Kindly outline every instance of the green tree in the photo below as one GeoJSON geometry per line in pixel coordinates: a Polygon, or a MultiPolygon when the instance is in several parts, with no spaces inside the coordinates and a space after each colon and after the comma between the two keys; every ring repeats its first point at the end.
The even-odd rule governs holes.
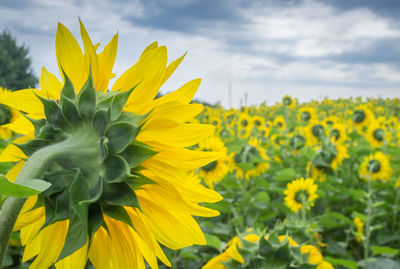
{"type": "Polygon", "coordinates": [[[36,86],[38,79],[35,77],[31,68],[31,61],[28,55],[29,49],[23,45],[22,46],[18,46],[15,40],[9,31],[5,30],[0,34],[0,86],[12,90],[17,90],[36,86]]]}

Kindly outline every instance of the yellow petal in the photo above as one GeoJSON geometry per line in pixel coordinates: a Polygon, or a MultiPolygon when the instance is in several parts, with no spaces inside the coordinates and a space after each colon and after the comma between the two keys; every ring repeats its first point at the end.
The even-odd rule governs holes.
{"type": "Polygon", "coordinates": [[[76,91],[79,91],[88,77],[88,73],[89,69],[79,44],[68,29],[60,23],[58,23],[56,38],[56,55],[60,72],[60,74],[63,74],[62,69],[64,70],[67,75],[74,85],[76,91]]]}
{"type": "Polygon", "coordinates": [[[24,112],[36,114],[43,114],[43,106],[41,102],[34,93],[33,89],[22,89],[24,90],[13,91],[15,92],[7,91],[0,91],[0,103],[16,109],[24,112]]]}
{"type": "Polygon", "coordinates": [[[158,102],[161,103],[173,101],[178,101],[184,104],[187,104],[191,102],[200,85],[201,81],[201,79],[196,79],[191,81],[190,81],[185,84],[180,88],[175,91],[172,92],[157,99],[158,102]]]}
{"type": "Polygon", "coordinates": [[[105,46],[102,52],[98,55],[99,71],[99,76],[95,85],[96,89],[99,90],[104,90],[104,91],[108,90],[108,87],[109,81],[113,76],[112,70],[114,65],[117,53],[118,39],[118,35],[114,35],[114,36],[110,42],[105,46]]]}
{"type": "Polygon", "coordinates": [[[180,64],[185,56],[186,56],[187,52],[186,53],[177,59],[170,63],[167,67],[166,71],[162,80],[161,84],[164,84],[169,78],[177,68],[180,64]]]}
{"type": "Polygon", "coordinates": [[[62,86],[61,82],[60,82],[56,76],[51,73],[47,71],[45,67],[43,67],[41,71],[40,84],[41,90],[45,92],[46,94],[45,98],[55,100],[59,99],[62,86]]]}

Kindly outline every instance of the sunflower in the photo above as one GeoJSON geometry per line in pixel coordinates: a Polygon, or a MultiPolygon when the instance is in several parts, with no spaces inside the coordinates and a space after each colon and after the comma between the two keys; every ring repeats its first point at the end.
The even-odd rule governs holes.
{"type": "Polygon", "coordinates": [[[189,104],[200,83],[199,79],[188,82],[175,91],[154,100],[161,85],[170,77],[182,60],[183,56],[167,65],[166,47],[153,43],[145,49],[137,62],[116,80],[110,91],[107,91],[117,50],[117,35],[98,53],[82,23],[81,32],[84,48],[84,53],[76,40],[65,26],[58,24],[56,40],[56,54],[63,82],[59,81],[56,77],[43,68],[40,82],[41,90],[29,89],[9,93],[1,92],[0,103],[24,112],[31,119],[22,131],[23,135],[1,153],[0,162],[18,162],[6,175],[9,180],[15,180],[24,163],[30,163],[32,155],[38,158],[51,153],[50,161],[42,164],[42,179],[53,183],[49,189],[39,195],[27,199],[19,215],[14,230],[20,231],[21,241],[24,246],[23,262],[34,258],[30,268],[48,268],[54,264],[56,268],[84,268],[88,258],[95,268],[146,268],[144,259],[151,268],[158,268],[157,258],[170,267],[170,263],[159,244],[174,250],[195,244],[206,244],[205,236],[192,216],[217,216],[218,212],[198,205],[203,202],[216,202],[222,198],[219,194],[202,186],[199,182],[188,176],[189,172],[221,158],[221,153],[197,151],[186,149],[209,136],[215,131],[212,125],[186,124],[203,110],[202,104],[189,104]]]}
{"type": "Polygon", "coordinates": [[[353,121],[354,125],[358,130],[362,131],[363,127],[367,126],[374,120],[374,116],[370,109],[367,106],[363,105],[359,107],[353,112],[353,121]]]}
{"type": "Polygon", "coordinates": [[[290,107],[288,108],[293,108],[295,104],[295,100],[290,96],[289,95],[285,95],[282,99],[282,102],[283,106],[290,107]]]}
{"type": "MultiPolygon", "coordinates": [[[[11,137],[14,130],[10,128],[10,124],[16,121],[20,116],[19,112],[16,110],[6,105],[2,104],[0,104],[0,139],[6,140],[10,138],[11,137]]],[[[0,95],[10,93],[12,92],[8,90],[1,87],[0,88],[0,95]]]]}
{"type": "Polygon", "coordinates": [[[244,139],[249,137],[251,133],[253,127],[253,123],[251,120],[250,116],[246,113],[241,113],[238,120],[237,125],[237,129],[238,135],[240,138],[244,138],[244,139]]]}
{"type": "Polygon", "coordinates": [[[336,122],[332,124],[331,123],[329,130],[329,136],[332,142],[332,143],[336,143],[340,144],[344,143],[347,139],[346,126],[343,124],[336,122]]]}
{"type": "Polygon", "coordinates": [[[366,137],[372,147],[377,148],[382,147],[386,144],[384,143],[387,142],[391,140],[391,133],[381,124],[377,121],[373,121],[367,128],[366,137]]]}
{"type": "Polygon", "coordinates": [[[259,130],[262,130],[260,129],[264,128],[265,124],[265,119],[262,117],[258,115],[251,117],[252,123],[252,125],[259,130]]]}
{"type": "Polygon", "coordinates": [[[273,126],[277,128],[278,130],[282,131],[286,129],[286,125],[284,117],[281,115],[277,116],[276,116],[273,122],[273,126]]]}
{"type": "Polygon", "coordinates": [[[260,145],[259,141],[255,138],[251,138],[247,144],[243,146],[240,152],[232,154],[231,169],[233,171],[235,171],[237,178],[244,178],[248,180],[252,178],[260,176],[263,173],[269,168],[269,158],[266,153],[266,150],[260,145]]]}
{"type": "Polygon", "coordinates": [[[221,181],[225,177],[229,170],[229,162],[227,156],[227,149],[224,144],[220,138],[215,136],[212,136],[198,143],[198,149],[206,152],[212,151],[217,152],[221,152],[224,157],[212,162],[205,165],[199,168],[199,175],[203,180],[208,187],[213,188],[215,184],[221,181]]]}
{"type": "Polygon", "coordinates": [[[325,138],[327,134],[327,127],[324,122],[315,121],[311,121],[304,129],[307,142],[309,146],[313,146],[322,142],[325,138]]]}
{"type": "Polygon", "coordinates": [[[312,107],[302,107],[304,108],[300,108],[300,112],[299,116],[300,120],[307,123],[308,122],[317,120],[316,112],[314,108],[312,107]]]}
{"type": "Polygon", "coordinates": [[[364,160],[360,167],[359,174],[360,178],[367,181],[370,180],[374,181],[378,179],[384,181],[388,181],[392,177],[393,171],[390,165],[389,159],[386,155],[379,151],[364,158],[364,160]]]}
{"type": "Polygon", "coordinates": [[[310,178],[305,179],[301,178],[293,181],[287,184],[287,188],[284,192],[285,196],[284,200],[286,205],[291,211],[296,212],[301,208],[306,207],[306,209],[310,209],[311,206],[314,206],[314,200],[319,197],[316,193],[318,185],[314,184],[314,180],[310,178]]]}
{"type": "Polygon", "coordinates": [[[357,216],[356,216],[353,221],[354,224],[356,228],[356,230],[359,235],[356,235],[355,237],[358,242],[361,242],[363,237],[365,236],[364,231],[364,222],[357,216]]]}

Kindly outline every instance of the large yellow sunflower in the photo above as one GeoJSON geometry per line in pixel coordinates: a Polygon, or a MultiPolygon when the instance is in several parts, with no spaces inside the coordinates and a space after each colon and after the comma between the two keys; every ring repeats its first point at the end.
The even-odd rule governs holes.
{"type": "Polygon", "coordinates": [[[389,159],[386,155],[379,151],[364,158],[364,160],[360,167],[359,174],[360,178],[367,181],[370,180],[374,181],[378,179],[384,181],[388,181],[392,177],[393,171],[390,165],[389,159]]]}
{"type": "Polygon", "coordinates": [[[314,184],[314,180],[310,178],[305,179],[303,178],[299,178],[287,184],[287,188],[284,192],[285,196],[284,200],[286,205],[291,211],[296,212],[304,207],[309,210],[311,206],[314,206],[314,200],[319,197],[316,193],[318,185],[314,184]]]}
{"type": "Polygon", "coordinates": [[[219,194],[204,187],[187,174],[221,157],[221,153],[197,151],[186,149],[214,133],[214,127],[210,125],[187,123],[203,110],[202,104],[189,104],[200,84],[200,79],[190,81],[177,90],[154,100],[160,87],[171,75],[182,60],[183,56],[167,65],[167,49],[154,42],[146,48],[137,62],[124,73],[109,88],[109,80],[114,76],[112,72],[117,50],[117,35],[98,53],[85,28],[81,22],[81,33],[84,50],[66,27],[59,23],[56,38],[56,54],[63,82],[43,68],[40,81],[41,90],[30,89],[13,92],[1,92],[0,103],[24,112],[30,120],[25,118],[19,123],[21,136],[14,142],[20,146],[10,145],[0,154],[0,162],[18,162],[7,174],[8,180],[15,180],[24,164],[46,152],[51,156],[42,169],[41,178],[54,184],[42,194],[27,199],[17,220],[14,230],[19,231],[24,249],[23,262],[34,258],[30,268],[47,268],[55,264],[55,268],[84,268],[88,258],[96,268],[146,268],[144,259],[151,268],[158,268],[157,257],[165,264],[171,266],[159,243],[174,250],[195,244],[205,244],[206,240],[193,216],[217,216],[218,212],[198,205],[203,202],[216,202],[222,198],[219,194]]]}
{"type": "Polygon", "coordinates": [[[378,121],[372,121],[368,126],[366,134],[366,137],[370,144],[375,148],[383,147],[385,145],[385,141],[387,144],[391,139],[391,134],[383,125],[383,123],[379,123],[378,121]]]}

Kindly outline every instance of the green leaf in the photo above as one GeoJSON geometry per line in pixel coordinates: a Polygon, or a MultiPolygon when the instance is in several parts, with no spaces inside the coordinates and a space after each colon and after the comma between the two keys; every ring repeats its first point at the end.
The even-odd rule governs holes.
{"type": "Polygon", "coordinates": [[[274,257],[279,260],[283,260],[286,261],[290,259],[290,253],[289,244],[287,241],[286,243],[280,246],[275,253],[274,257]]]}
{"type": "Polygon", "coordinates": [[[0,175],[0,194],[8,196],[11,196],[19,198],[23,198],[35,195],[40,193],[44,191],[51,186],[51,184],[45,181],[38,179],[31,179],[19,184],[8,181],[8,180],[4,175],[0,175]]]}
{"type": "Polygon", "coordinates": [[[72,183],[70,189],[70,205],[71,207],[74,211],[77,216],[81,219],[82,223],[87,223],[88,209],[88,205],[80,202],[87,200],[89,197],[89,191],[88,186],[84,177],[80,171],[79,169],[78,171],[75,178],[72,183]]]}
{"type": "Polygon", "coordinates": [[[77,100],[78,108],[81,116],[86,119],[91,121],[96,107],[96,91],[94,88],[93,84],[92,75],[90,74],[88,78],[78,95],[77,100]]]}
{"type": "Polygon", "coordinates": [[[219,237],[216,236],[208,233],[204,233],[205,239],[206,237],[207,245],[215,248],[216,249],[220,251],[221,249],[221,242],[219,238],[219,237]]]}
{"type": "Polygon", "coordinates": [[[146,160],[157,154],[157,152],[151,149],[150,146],[146,145],[146,144],[135,141],[135,142],[129,145],[120,155],[121,156],[126,160],[131,168],[135,168],[136,167],[146,160]]]}
{"type": "Polygon", "coordinates": [[[63,220],[69,218],[69,191],[65,191],[60,194],[57,194],[50,197],[46,197],[44,200],[45,206],[45,214],[46,218],[45,222],[41,228],[42,229],[58,221],[63,220]]]}
{"type": "Polygon", "coordinates": [[[130,188],[128,184],[124,182],[120,183],[104,183],[104,190],[103,195],[101,198],[103,201],[110,205],[114,205],[127,206],[139,208],[139,202],[137,197],[134,191],[130,188]]]}
{"type": "Polygon", "coordinates": [[[248,170],[255,169],[255,165],[251,163],[245,163],[241,162],[243,163],[237,163],[236,165],[242,169],[246,171],[248,170]]]}
{"type": "Polygon", "coordinates": [[[391,247],[376,246],[372,246],[370,247],[374,256],[377,255],[383,254],[384,255],[390,256],[394,256],[398,254],[399,253],[399,249],[389,248],[391,247]]]}
{"type": "Polygon", "coordinates": [[[128,164],[124,159],[117,155],[111,155],[104,161],[105,167],[105,178],[104,176],[105,181],[109,183],[122,182],[123,178],[130,175],[130,169],[128,164]]]}
{"type": "Polygon", "coordinates": [[[109,139],[108,146],[109,146],[109,150],[114,153],[120,153],[132,143],[136,137],[141,127],[137,127],[129,123],[125,122],[118,122],[110,126],[106,134],[106,135],[109,139]]]}
{"type": "Polygon", "coordinates": [[[254,206],[259,209],[266,209],[268,206],[269,205],[270,197],[267,192],[258,192],[253,203],[253,207],[254,206]]]}
{"type": "Polygon", "coordinates": [[[296,173],[294,169],[292,168],[285,168],[281,170],[280,170],[277,175],[276,177],[276,181],[290,181],[296,178],[296,173]]]}

